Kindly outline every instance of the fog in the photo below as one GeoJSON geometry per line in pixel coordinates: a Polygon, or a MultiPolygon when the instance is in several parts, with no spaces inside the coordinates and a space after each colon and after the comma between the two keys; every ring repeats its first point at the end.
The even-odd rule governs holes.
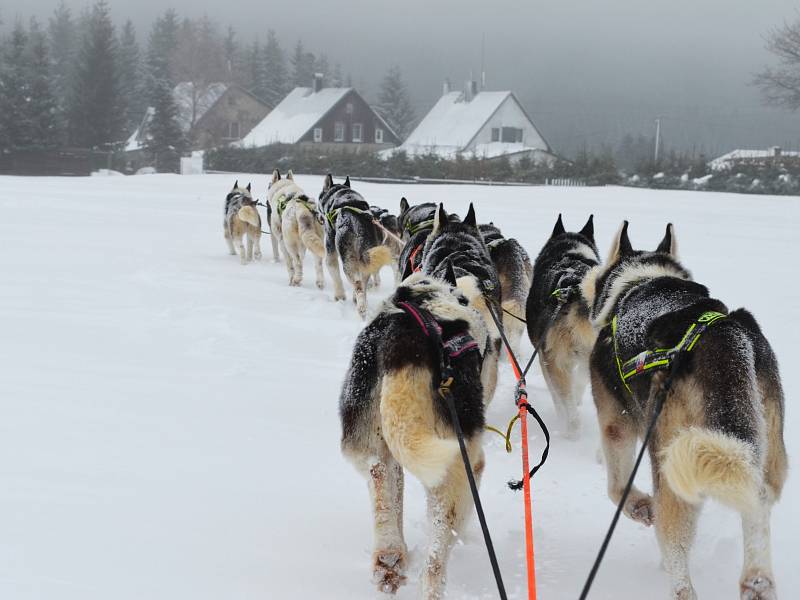
{"type": "MultiPolygon", "coordinates": [[[[737,2],[718,0],[603,0],[461,2],[450,0],[408,0],[401,2],[350,0],[301,1],[289,3],[237,0],[215,3],[153,0],[109,1],[118,24],[131,17],[143,43],[152,20],[170,5],[184,17],[206,14],[222,26],[233,25],[245,43],[273,28],[288,51],[299,38],[313,52],[327,54],[331,63],[339,62],[368,100],[375,97],[382,74],[391,63],[402,67],[419,117],[423,115],[438,97],[445,77],[458,85],[472,75],[478,80],[482,62],[482,40],[487,89],[513,89],[555,149],[569,155],[582,146],[595,147],[602,143],[616,144],[624,133],[652,135],[655,117],[661,117],[665,145],[679,149],[720,153],[736,147],[768,147],[800,148],[800,117],[763,106],[758,90],[749,85],[754,73],[773,59],[764,48],[764,35],[773,27],[797,17],[796,4],[788,0],[737,2]]],[[[47,17],[58,3],[54,0],[5,0],[0,10],[6,28],[16,18],[47,17]]],[[[77,13],[88,3],[68,1],[77,13]]]]}

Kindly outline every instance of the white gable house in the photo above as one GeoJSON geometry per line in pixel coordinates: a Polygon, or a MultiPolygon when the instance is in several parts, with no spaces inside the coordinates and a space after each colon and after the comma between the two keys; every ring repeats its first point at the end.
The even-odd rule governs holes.
{"type": "Polygon", "coordinates": [[[460,155],[466,158],[474,157],[491,159],[506,156],[514,163],[525,156],[537,162],[551,162],[556,158],[549,145],[513,93],[509,91],[477,91],[475,84],[471,81],[464,91],[449,91],[446,85],[444,94],[397,151],[404,151],[410,156],[433,154],[449,159],[460,155]]]}

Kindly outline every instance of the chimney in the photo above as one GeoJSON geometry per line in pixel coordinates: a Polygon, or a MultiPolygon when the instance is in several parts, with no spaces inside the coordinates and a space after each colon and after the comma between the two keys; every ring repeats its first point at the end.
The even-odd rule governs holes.
{"type": "Polygon", "coordinates": [[[313,79],[313,92],[316,93],[320,92],[323,88],[323,79],[324,75],[321,73],[315,73],[313,79]]]}
{"type": "Polygon", "coordinates": [[[443,96],[448,94],[452,90],[450,89],[451,87],[450,80],[446,78],[443,83],[443,96]]]}
{"type": "Polygon", "coordinates": [[[465,85],[464,98],[466,102],[470,102],[474,98],[477,93],[477,85],[476,81],[472,80],[468,80],[465,85]]]}
{"type": "Polygon", "coordinates": [[[478,85],[476,81],[471,79],[470,83],[471,89],[471,94],[473,98],[478,94],[478,85]]]}
{"type": "Polygon", "coordinates": [[[773,146],[772,149],[773,157],[777,158],[782,156],[782,148],[778,146],[773,146]]]}

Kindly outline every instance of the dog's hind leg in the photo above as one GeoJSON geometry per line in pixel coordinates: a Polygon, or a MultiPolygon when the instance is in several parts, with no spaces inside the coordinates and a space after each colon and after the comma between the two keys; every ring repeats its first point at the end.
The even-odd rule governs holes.
{"type": "Polygon", "coordinates": [[[540,363],[545,380],[551,393],[556,410],[565,424],[564,436],[569,439],[574,440],[578,439],[580,432],[580,417],[574,392],[575,387],[573,377],[575,367],[574,356],[569,348],[560,348],[544,347],[541,351],[540,363]]]}
{"type": "Polygon", "coordinates": [[[316,285],[320,290],[324,289],[325,285],[323,265],[323,261],[321,257],[314,255],[316,278],[316,285]]]}
{"type": "MultiPolygon", "coordinates": [[[[447,565],[451,549],[460,532],[473,504],[466,475],[462,461],[458,460],[452,463],[444,480],[438,487],[427,490],[427,507],[430,536],[429,548],[422,574],[422,599],[427,600],[439,600],[444,597],[447,565]]],[[[484,454],[478,437],[467,441],[467,446],[475,477],[478,485],[485,465],[484,454]]]]}
{"type": "Polygon", "coordinates": [[[403,469],[385,448],[380,458],[369,466],[368,485],[373,506],[374,528],[373,581],[381,592],[395,593],[400,585],[404,584],[407,565],[407,550],[402,531],[403,469]]]}
{"type": "Polygon", "coordinates": [[[481,381],[484,392],[484,405],[487,407],[493,398],[496,389],[500,354],[502,346],[502,339],[490,339],[485,354],[481,371],[481,381]]]}
{"type": "Polygon", "coordinates": [[[744,561],[742,575],[740,581],[740,593],[741,600],[776,600],[777,596],[772,569],[771,552],[770,518],[773,499],[770,492],[765,488],[760,495],[758,506],[747,512],[743,512],[741,516],[743,533],[744,549],[744,561]]]}
{"type": "Polygon", "coordinates": [[[261,236],[261,231],[254,231],[254,258],[257,260],[261,260],[262,256],[262,252],[260,244],[261,236]]]}
{"type": "Polygon", "coordinates": [[[226,243],[228,247],[229,253],[231,255],[236,255],[236,250],[235,250],[231,233],[227,223],[224,223],[223,228],[224,226],[224,235],[226,243]]]}
{"type": "Polygon", "coordinates": [[[235,237],[235,244],[237,249],[240,256],[240,262],[243,266],[247,264],[247,257],[243,239],[244,235],[240,234],[235,237]]]}
{"type": "MultiPolygon", "coordinates": [[[[634,465],[637,431],[633,418],[616,400],[599,375],[593,371],[591,378],[593,396],[597,410],[603,451],[607,472],[608,496],[615,505],[619,503],[634,465]]],[[[625,515],[648,526],[653,522],[652,498],[633,485],[623,510],[625,515]]]]}
{"type": "Polygon", "coordinates": [[[255,242],[252,234],[249,230],[246,235],[247,241],[247,261],[250,262],[253,260],[254,252],[254,244],[255,242]]]}
{"type": "Polygon", "coordinates": [[[657,457],[653,463],[653,471],[655,491],[654,503],[656,535],[660,546],[664,566],[670,577],[673,600],[696,600],[696,594],[690,579],[688,555],[694,539],[699,508],[677,497],[658,473],[657,457]]]}
{"type": "Polygon", "coordinates": [[[327,251],[325,260],[327,268],[334,285],[334,301],[343,301],[346,297],[340,270],[339,264],[338,254],[335,249],[332,251],[327,251]]]}

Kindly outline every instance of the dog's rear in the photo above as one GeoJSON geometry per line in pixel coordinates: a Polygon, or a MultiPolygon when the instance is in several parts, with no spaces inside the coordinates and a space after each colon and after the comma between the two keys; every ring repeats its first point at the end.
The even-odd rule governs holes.
{"type": "Polygon", "coordinates": [[[251,194],[251,187],[250,183],[246,188],[239,188],[237,180],[232,190],[226,197],[225,208],[224,235],[230,254],[235,255],[238,248],[241,263],[245,264],[250,261],[261,258],[260,240],[261,234],[261,219],[251,194]],[[246,249],[243,241],[246,236],[247,244],[246,249]]]}

